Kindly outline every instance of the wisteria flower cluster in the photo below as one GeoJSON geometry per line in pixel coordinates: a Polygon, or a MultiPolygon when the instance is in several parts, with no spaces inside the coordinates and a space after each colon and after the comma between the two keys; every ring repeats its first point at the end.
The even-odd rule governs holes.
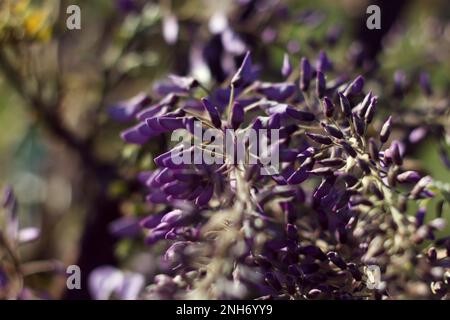
{"type": "MultiPolygon", "coordinates": [[[[143,94],[115,108],[122,111],[123,120],[137,119],[139,123],[122,133],[122,138],[129,143],[144,145],[176,130],[185,130],[185,135],[193,135],[195,122],[200,122],[204,130],[214,128],[224,132],[231,127],[236,134],[251,129],[264,130],[278,129],[279,137],[276,141],[267,133],[267,139],[279,153],[280,171],[271,175],[260,175],[262,165],[260,157],[256,163],[234,161],[224,154],[214,154],[223,160],[221,164],[191,163],[177,163],[173,158],[181,153],[194,153],[195,146],[210,153],[215,142],[207,139],[181,152],[178,145],[155,158],[156,169],[140,173],[139,179],[147,189],[147,201],[154,212],[139,222],[146,231],[146,244],[153,247],[163,243],[167,248],[162,258],[169,267],[166,273],[157,275],[154,280],[141,294],[142,298],[153,299],[213,298],[306,299],[373,299],[410,297],[427,298],[447,298],[449,286],[450,240],[436,235],[446,224],[441,217],[427,218],[426,200],[433,197],[431,178],[409,168],[404,142],[391,136],[395,124],[392,116],[377,116],[379,98],[368,89],[362,76],[351,79],[336,73],[332,62],[322,50],[314,66],[304,56],[296,67],[288,53],[284,57],[281,82],[265,82],[258,79],[258,67],[253,64],[249,51],[243,58],[240,68],[218,88],[209,89],[192,77],[173,76],[156,87],[156,94],[162,98],[155,102],[143,94]],[[416,216],[409,214],[411,210],[417,210],[416,216]]],[[[250,157],[255,155],[249,151],[254,140],[241,142],[250,157]]]]}

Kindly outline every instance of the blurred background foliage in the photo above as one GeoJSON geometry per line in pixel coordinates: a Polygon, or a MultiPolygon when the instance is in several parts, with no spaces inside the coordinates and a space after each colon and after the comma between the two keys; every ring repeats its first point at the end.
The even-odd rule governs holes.
{"type": "MultiPolygon", "coordinates": [[[[41,226],[43,236],[37,243],[24,248],[23,260],[58,259],[67,264],[74,263],[80,251],[80,239],[84,232],[86,216],[99,209],[88,210],[100,188],[114,199],[121,198],[117,205],[120,215],[134,215],[146,210],[142,202],[142,195],[125,182],[133,181],[135,173],[151,165],[152,151],[145,158],[138,155],[142,150],[124,144],[118,136],[123,125],[109,120],[106,110],[109,106],[143,91],[150,92],[154,82],[169,73],[193,74],[205,83],[212,83],[211,73],[205,65],[189,65],[185,62],[195,58],[195,46],[206,42],[212,36],[207,26],[212,17],[228,16],[231,22],[236,16],[236,1],[176,0],[146,1],[106,0],[90,1],[0,0],[0,43],[2,59],[14,67],[9,70],[0,64],[0,185],[12,184],[21,203],[21,224],[41,226]],[[66,9],[69,4],[79,4],[82,14],[82,30],[65,30],[66,9]],[[111,163],[116,164],[119,172],[103,184],[103,175],[93,182],[91,175],[100,167],[108,168],[111,163]],[[74,137],[71,143],[58,130],[58,123],[63,125],[64,133],[74,137]],[[91,169],[85,166],[92,160],[91,169]]],[[[252,49],[259,53],[255,62],[264,62],[264,79],[278,78],[283,56],[287,49],[294,57],[315,56],[322,47],[324,38],[337,34],[338,44],[331,42],[324,48],[332,61],[339,61],[338,68],[344,68],[352,63],[351,51],[358,49],[354,42],[358,25],[365,24],[367,1],[346,0],[340,1],[313,0],[297,1],[286,1],[291,12],[301,12],[300,18],[284,22],[282,18],[269,23],[274,12],[261,13],[261,19],[250,19],[244,23],[232,25],[241,36],[248,39],[252,49]],[[267,25],[280,31],[276,41],[267,47],[264,42],[271,32],[267,25]]],[[[421,70],[428,72],[438,97],[445,97],[450,92],[450,4],[447,0],[407,1],[389,33],[383,38],[382,47],[377,60],[381,68],[375,78],[366,85],[382,98],[392,90],[392,79],[396,71],[403,70],[409,82],[414,82],[421,70]]],[[[419,144],[415,152],[423,169],[442,182],[450,183],[450,170],[440,162],[438,141],[430,137],[419,144]]],[[[152,268],[148,253],[136,258],[133,241],[122,241],[114,250],[124,262],[131,264],[139,262],[140,268],[152,268]]],[[[383,100],[387,112],[418,105],[443,103],[438,99],[428,100],[418,94],[401,101],[383,100]]],[[[57,298],[63,292],[64,278],[53,280],[50,294],[57,298]]],[[[50,278],[43,278],[40,285],[47,285],[50,278]]]]}

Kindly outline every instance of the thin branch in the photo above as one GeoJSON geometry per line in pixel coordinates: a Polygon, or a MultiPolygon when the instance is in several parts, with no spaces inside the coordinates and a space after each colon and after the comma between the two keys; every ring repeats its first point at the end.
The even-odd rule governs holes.
{"type": "Polygon", "coordinates": [[[6,79],[14,89],[25,101],[31,110],[36,116],[40,120],[44,123],[46,128],[58,139],[62,141],[67,146],[79,154],[83,162],[92,167],[95,167],[98,160],[95,159],[87,145],[84,141],[76,137],[69,129],[65,127],[63,121],[57,112],[60,104],[59,99],[55,102],[47,106],[45,102],[43,102],[41,98],[28,92],[24,86],[25,81],[20,76],[19,71],[15,69],[6,56],[4,51],[0,51],[0,67],[6,79]]]}

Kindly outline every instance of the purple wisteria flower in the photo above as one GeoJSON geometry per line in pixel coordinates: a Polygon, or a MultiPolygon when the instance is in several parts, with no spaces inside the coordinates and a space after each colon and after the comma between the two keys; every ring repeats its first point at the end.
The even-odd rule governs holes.
{"type": "MultiPolygon", "coordinates": [[[[401,264],[383,275],[376,290],[371,289],[369,270],[375,265],[385,271],[394,256],[402,261],[412,256],[425,262],[418,244],[428,239],[434,241],[438,230],[442,230],[442,220],[426,221],[423,206],[415,219],[405,214],[409,203],[420,203],[433,196],[431,179],[408,167],[405,142],[390,138],[395,126],[393,116],[383,120],[377,117],[379,98],[370,91],[366,92],[364,78],[358,75],[350,81],[333,71],[333,63],[322,50],[314,68],[304,56],[295,68],[292,57],[286,54],[281,68],[284,82],[270,82],[259,80],[249,52],[245,54],[240,66],[223,86],[210,88],[189,77],[178,78],[163,90],[158,89],[161,100],[137,114],[138,124],[122,133],[122,138],[129,143],[143,144],[180,130],[192,141],[200,140],[187,147],[179,144],[154,158],[156,168],[139,174],[139,179],[148,190],[146,199],[155,211],[139,222],[146,231],[146,243],[152,246],[160,242],[167,242],[167,250],[162,258],[173,269],[165,275],[160,273],[144,295],[148,298],[235,298],[320,299],[361,299],[385,297],[399,290],[384,280],[403,273],[401,264]],[[232,129],[233,149],[243,148],[247,161],[236,161],[235,154],[217,152],[218,140],[195,136],[196,129],[205,134],[212,128],[225,138],[232,129]],[[279,170],[266,175],[261,172],[269,150],[278,154],[279,170]],[[264,135],[239,141],[238,135],[251,130],[263,131],[264,135]],[[196,151],[212,153],[219,162],[207,163],[196,151]],[[265,152],[260,144],[263,139],[271,143],[265,152]],[[259,147],[259,154],[251,151],[256,143],[259,147]],[[277,136],[269,134],[269,130],[276,130],[277,136]],[[178,158],[193,160],[179,163],[178,158]],[[388,226],[397,232],[386,232],[388,226]]],[[[414,276],[415,281],[426,281],[426,274],[414,276]]],[[[411,135],[417,141],[418,132],[411,135]]]]}

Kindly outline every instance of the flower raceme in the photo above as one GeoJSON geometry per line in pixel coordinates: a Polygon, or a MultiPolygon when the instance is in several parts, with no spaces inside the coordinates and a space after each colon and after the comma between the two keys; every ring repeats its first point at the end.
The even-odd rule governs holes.
{"type": "MultiPolygon", "coordinates": [[[[172,140],[180,143],[155,158],[156,169],[140,173],[139,179],[148,189],[147,201],[153,209],[162,205],[164,209],[141,220],[141,226],[148,230],[146,242],[150,245],[163,240],[170,244],[163,258],[174,268],[165,275],[158,275],[143,296],[150,298],[240,298],[244,297],[301,298],[363,298],[384,296],[387,291],[372,291],[365,286],[363,273],[367,266],[376,264],[384,271],[389,264],[418,256],[421,260],[421,249],[417,244],[434,237],[434,232],[442,228],[442,224],[435,220],[425,223],[423,212],[416,218],[404,214],[409,204],[418,203],[434,195],[429,189],[430,178],[404,167],[405,147],[399,139],[389,142],[393,126],[392,116],[382,123],[376,116],[378,98],[370,91],[364,93],[364,79],[360,76],[349,82],[332,72],[332,61],[321,51],[316,69],[303,57],[297,70],[288,57],[284,57],[281,74],[285,80],[277,83],[258,81],[249,52],[226,86],[208,89],[191,77],[171,77],[170,82],[157,86],[162,98],[152,105],[149,99],[133,99],[137,105],[123,104],[127,111],[114,113],[135,116],[139,123],[121,134],[125,142],[143,145],[164,133],[172,133],[172,140]]],[[[379,287],[400,294],[394,284],[385,283],[379,287]]],[[[392,276],[404,274],[401,264],[390,270],[392,276]]],[[[416,275],[413,281],[426,281],[426,274],[422,280],[416,275]]]]}

